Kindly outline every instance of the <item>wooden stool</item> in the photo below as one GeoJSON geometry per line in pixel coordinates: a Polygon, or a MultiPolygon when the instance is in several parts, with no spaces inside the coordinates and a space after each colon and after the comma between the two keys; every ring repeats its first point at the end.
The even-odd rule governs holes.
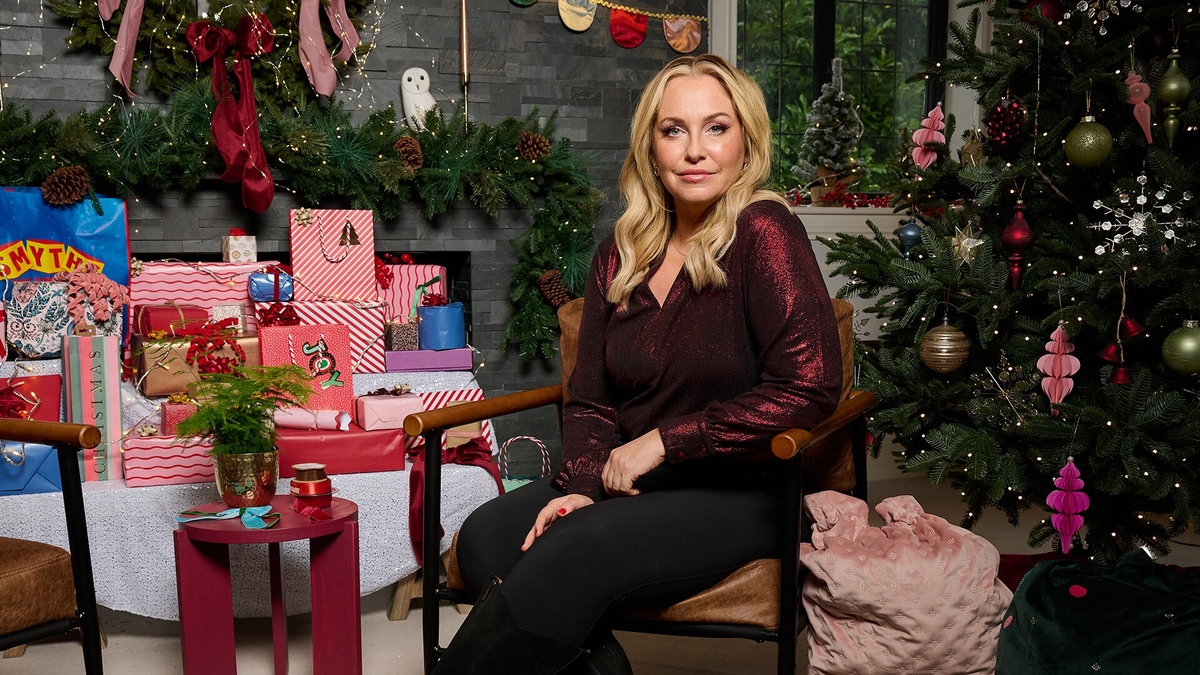
{"type": "MultiPolygon", "coordinates": [[[[357,506],[348,500],[333,498],[330,520],[312,520],[292,510],[292,496],[276,496],[270,504],[282,517],[273,528],[254,530],[245,528],[239,520],[205,520],[182,524],[174,534],[184,672],[193,675],[236,675],[232,592],[228,548],[230,544],[268,544],[275,667],[275,675],[285,675],[288,670],[287,635],[279,542],[310,539],[310,570],[312,599],[313,675],[362,675],[362,655],[357,506]]],[[[196,507],[200,511],[223,511],[228,507],[220,501],[196,507]]]]}

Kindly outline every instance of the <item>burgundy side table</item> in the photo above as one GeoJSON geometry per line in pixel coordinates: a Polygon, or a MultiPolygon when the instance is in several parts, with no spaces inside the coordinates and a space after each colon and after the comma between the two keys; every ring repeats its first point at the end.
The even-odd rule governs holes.
{"type": "MultiPolygon", "coordinates": [[[[312,520],[292,510],[290,496],[276,496],[270,504],[282,517],[272,528],[256,530],[244,528],[239,519],[198,521],[182,524],[175,532],[175,549],[184,671],[188,675],[236,675],[236,665],[232,594],[228,546],[232,544],[268,544],[269,558],[275,674],[284,675],[288,672],[286,617],[281,572],[279,542],[309,539],[310,558],[314,675],[362,674],[362,656],[357,505],[345,499],[333,498],[330,520],[312,520]]],[[[195,510],[220,512],[228,508],[222,501],[198,506],[195,510]]]]}

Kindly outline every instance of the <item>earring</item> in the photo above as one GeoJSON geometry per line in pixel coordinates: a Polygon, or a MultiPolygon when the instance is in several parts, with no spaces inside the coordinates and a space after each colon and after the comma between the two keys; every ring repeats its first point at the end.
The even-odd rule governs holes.
{"type": "Polygon", "coordinates": [[[659,176],[659,172],[657,168],[657,166],[652,164],[652,169],[653,175],[657,177],[659,176]]]}
{"type": "Polygon", "coordinates": [[[742,170],[744,170],[749,167],[749,163],[747,160],[742,166],[742,170]]]}

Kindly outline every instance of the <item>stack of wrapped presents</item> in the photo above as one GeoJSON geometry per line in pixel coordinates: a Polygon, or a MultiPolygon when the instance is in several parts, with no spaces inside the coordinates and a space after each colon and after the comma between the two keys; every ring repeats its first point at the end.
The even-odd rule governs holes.
{"type": "MultiPolygon", "coordinates": [[[[204,443],[176,437],[175,426],[195,412],[195,384],[207,373],[228,373],[241,366],[298,364],[310,374],[313,395],[306,407],[276,413],[281,475],[289,477],[293,463],[321,462],[332,474],[403,470],[406,455],[422,441],[402,434],[403,419],[411,413],[483,397],[480,388],[411,392],[406,380],[418,372],[471,371],[473,350],[467,345],[462,303],[447,301],[446,268],[412,263],[409,256],[375,255],[372,211],[296,209],[290,213],[291,265],[258,259],[255,238],[235,229],[221,243],[223,262],[170,260],[144,262],[129,259],[122,201],[103,199],[113,223],[109,244],[28,237],[0,244],[0,271],[5,283],[0,312],[0,376],[0,416],[96,424],[104,442],[81,457],[84,480],[122,480],[131,487],[212,481],[215,470],[204,443]]],[[[0,494],[53,490],[58,479],[54,453],[47,450],[43,469],[23,471],[19,486],[0,474],[0,494]]],[[[447,434],[450,446],[481,435],[494,444],[489,423],[447,434]]],[[[25,458],[37,464],[39,454],[26,449],[25,458]]]]}

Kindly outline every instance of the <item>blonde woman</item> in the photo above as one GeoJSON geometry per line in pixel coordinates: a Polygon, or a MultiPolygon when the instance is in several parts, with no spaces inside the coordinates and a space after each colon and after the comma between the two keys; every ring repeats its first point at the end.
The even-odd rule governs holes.
{"type": "Polygon", "coordinates": [[[786,428],[815,426],[836,408],[842,371],[837,331],[827,293],[804,228],[777,195],[757,189],[769,176],[771,140],[768,115],[759,86],[719,57],[707,55],[671,61],[645,88],[633,118],[629,151],[619,178],[627,209],[596,253],[588,281],[578,351],[563,420],[563,462],[556,475],[496,499],[474,512],[462,528],[458,548],[460,567],[478,601],[435,671],[438,675],[581,672],[629,672],[628,662],[605,628],[604,615],[616,606],[666,606],[704,590],[750,560],[778,556],[781,489],[768,448],[771,437],[786,428]]]}

